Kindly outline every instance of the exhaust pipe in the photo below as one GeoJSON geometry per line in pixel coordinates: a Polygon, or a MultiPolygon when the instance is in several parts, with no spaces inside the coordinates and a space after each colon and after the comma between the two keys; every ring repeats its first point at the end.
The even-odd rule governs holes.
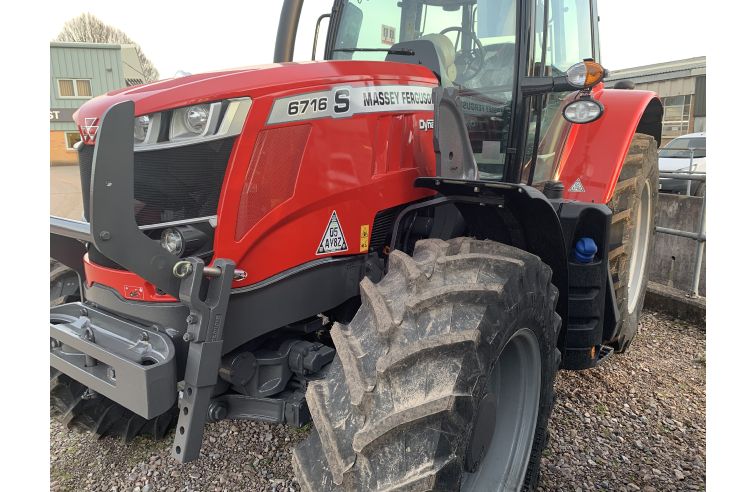
{"type": "Polygon", "coordinates": [[[275,63],[289,62],[293,60],[294,49],[298,25],[303,4],[303,0],[284,0],[280,16],[273,61],[275,63]]]}

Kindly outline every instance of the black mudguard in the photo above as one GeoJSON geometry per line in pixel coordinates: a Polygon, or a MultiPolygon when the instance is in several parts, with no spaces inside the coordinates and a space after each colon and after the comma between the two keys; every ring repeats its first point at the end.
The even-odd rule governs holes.
{"type": "Polygon", "coordinates": [[[565,320],[568,315],[567,295],[568,283],[567,255],[559,218],[549,200],[539,190],[525,185],[487,181],[460,180],[437,177],[422,177],[415,181],[415,186],[428,188],[438,191],[442,196],[407,207],[398,217],[392,237],[392,248],[396,247],[409,232],[407,220],[413,213],[423,208],[436,207],[452,203],[464,219],[467,235],[481,239],[490,239],[514,246],[539,256],[552,270],[552,282],[560,292],[556,312],[565,320]]]}
{"type": "Polygon", "coordinates": [[[556,309],[563,321],[557,345],[563,354],[562,367],[566,369],[583,369],[595,366],[601,353],[601,345],[614,330],[616,323],[612,300],[607,298],[608,263],[607,258],[608,229],[611,219],[611,212],[605,205],[548,198],[538,190],[526,185],[497,182],[452,179],[439,177],[425,177],[416,179],[415,185],[436,190],[440,196],[406,207],[397,218],[392,236],[392,248],[411,249],[411,237],[420,215],[434,215],[429,210],[438,211],[451,206],[459,212],[437,214],[436,220],[451,222],[443,225],[434,224],[432,236],[447,240],[454,235],[462,234],[480,239],[490,239],[517,247],[536,255],[552,269],[552,282],[560,292],[556,309]],[[570,252],[580,237],[591,237],[597,244],[599,249],[594,261],[586,264],[572,260],[570,252]],[[455,223],[455,214],[459,223],[455,223]]]}

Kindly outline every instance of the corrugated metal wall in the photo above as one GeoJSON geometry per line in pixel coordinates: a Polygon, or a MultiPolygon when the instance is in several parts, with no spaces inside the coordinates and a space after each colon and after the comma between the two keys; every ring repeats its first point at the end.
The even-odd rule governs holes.
{"type": "MultiPolygon", "coordinates": [[[[69,44],[63,46],[51,42],[50,51],[50,108],[78,108],[89,98],[60,98],[58,92],[57,79],[65,78],[78,79],[90,79],[93,97],[118,88],[125,86],[124,77],[121,60],[121,51],[119,45],[107,45],[99,46],[91,44],[83,44],[74,47],[69,44]]],[[[71,123],[61,122],[51,122],[50,130],[74,130],[75,126],[71,123]]]]}
{"type": "Polygon", "coordinates": [[[667,80],[657,81],[646,83],[636,83],[636,89],[654,91],[661,97],[695,94],[695,77],[686,77],[667,80]]]}
{"type": "Polygon", "coordinates": [[[695,85],[695,100],[693,112],[693,116],[698,117],[706,117],[706,76],[700,76],[696,78],[695,85]]]}

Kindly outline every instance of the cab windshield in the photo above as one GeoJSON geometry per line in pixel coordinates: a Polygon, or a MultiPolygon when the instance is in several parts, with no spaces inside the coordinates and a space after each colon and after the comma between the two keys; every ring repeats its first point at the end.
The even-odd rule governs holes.
{"type": "Polygon", "coordinates": [[[333,59],[346,59],[383,61],[388,50],[395,43],[425,38],[435,44],[440,54],[450,80],[462,88],[507,87],[510,91],[513,82],[516,2],[512,0],[473,0],[459,1],[425,0],[381,1],[373,0],[349,0],[345,6],[333,49],[333,59]]]}
{"type": "Polygon", "coordinates": [[[360,60],[383,61],[392,45],[401,42],[424,39],[434,42],[447,77],[460,91],[460,97],[474,153],[483,177],[489,172],[500,178],[504,161],[504,149],[508,134],[515,69],[516,0],[510,0],[378,0],[348,0],[344,5],[336,32],[330,58],[336,60],[360,60]]]}

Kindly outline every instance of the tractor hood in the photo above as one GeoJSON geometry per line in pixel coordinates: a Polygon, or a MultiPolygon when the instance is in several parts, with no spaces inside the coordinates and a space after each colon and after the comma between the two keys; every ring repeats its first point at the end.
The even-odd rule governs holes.
{"type": "Polygon", "coordinates": [[[380,84],[401,83],[419,83],[425,85],[437,85],[437,79],[429,69],[418,65],[390,62],[344,61],[322,61],[318,62],[297,62],[263,65],[245,68],[191,75],[113,91],[88,101],[74,115],[74,120],[79,127],[87,144],[93,144],[99,119],[108,108],[121,101],[130,100],[135,103],[135,117],[179,107],[239,97],[257,97],[264,94],[283,93],[309,87],[322,86],[344,83],[380,84]]]}

